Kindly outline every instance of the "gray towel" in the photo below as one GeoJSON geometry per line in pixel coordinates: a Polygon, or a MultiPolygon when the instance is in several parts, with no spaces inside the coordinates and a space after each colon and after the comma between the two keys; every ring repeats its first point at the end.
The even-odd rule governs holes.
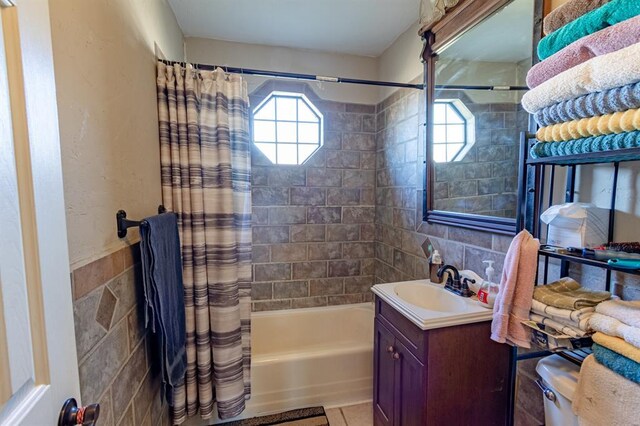
{"type": "Polygon", "coordinates": [[[176,215],[172,213],[164,213],[144,220],[140,228],[141,238],[141,255],[143,274],[143,280],[146,303],[146,320],[151,322],[152,329],[158,339],[160,363],[168,402],[172,405],[172,389],[183,383],[186,370],[186,333],[184,295],[182,273],[181,250],[176,215]]]}
{"type": "Polygon", "coordinates": [[[574,120],[625,111],[631,109],[640,108],[640,81],[626,86],[619,87],[601,92],[595,92],[549,106],[537,111],[534,115],[536,122],[542,127],[574,120]]]}

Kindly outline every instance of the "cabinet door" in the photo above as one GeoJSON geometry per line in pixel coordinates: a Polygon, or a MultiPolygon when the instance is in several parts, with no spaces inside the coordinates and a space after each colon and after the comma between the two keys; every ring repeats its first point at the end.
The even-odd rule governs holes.
{"type": "Polygon", "coordinates": [[[395,361],[396,365],[395,386],[395,392],[396,396],[395,405],[395,424],[405,426],[425,426],[426,390],[427,385],[426,378],[427,371],[425,366],[400,342],[396,340],[395,344],[396,354],[395,361]]]}
{"type": "Polygon", "coordinates": [[[374,392],[373,399],[375,423],[376,426],[386,425],[385,426],[399,425],[401,423],[394,423],[393,419],[394,411],[394,370],[396,362],[394,361],[393,354],[396,353],[395,339],[392,333],[376,319],[375,326],[374,367],[374,392]]]}

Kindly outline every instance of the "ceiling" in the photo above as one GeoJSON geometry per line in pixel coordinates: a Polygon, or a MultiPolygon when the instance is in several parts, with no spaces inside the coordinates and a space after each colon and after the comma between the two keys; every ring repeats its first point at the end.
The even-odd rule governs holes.
{"type": "Polygon", "coordinates": [[[488,19],[468,31],[449,47],[440,54],[441,59],[458,59],[472,61],[503,62],[518,62],[531,57],[533,49],[533,22],[534,0],[515,0],[488,19]]]}
{"type": "Polygon", "coordinates": [[[302,0],[168,0],[185,36],[217,39],[238,42],[316,50],[376,57],[380,55],[419,18],[419,0],[320,0],[316,1],[302,0]]]}

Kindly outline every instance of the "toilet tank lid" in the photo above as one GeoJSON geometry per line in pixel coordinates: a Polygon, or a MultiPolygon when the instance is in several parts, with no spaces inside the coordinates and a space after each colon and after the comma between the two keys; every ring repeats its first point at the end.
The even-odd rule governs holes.
{"type": "Polygon", "coordinates": [[[578,381],[580,368],[575,364],[565,359],[558,355],[551,355],[540,360],[537,365],[536,371],[548,385],[554,390],[558,392],[571,401],[578,381]]]}

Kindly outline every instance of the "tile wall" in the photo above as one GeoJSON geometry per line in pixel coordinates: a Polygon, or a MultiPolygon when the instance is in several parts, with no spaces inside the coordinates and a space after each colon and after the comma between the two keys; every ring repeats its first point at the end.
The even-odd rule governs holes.
{"type": "Polygon", "coordinates": [[[253,310],[258,311],[323,306],[370,301],[372,297],[369,290],[374,281],[374,221],[375,201],[374,197],[376,148],[375,143],[375,105],[340,103],[321,100],[305,83],[269,81],[254,91],[250,97],[251,105],[255,106],[273,91],[303,92],[324,116],[324,145],[301,166],[274,165],[255,147],[252,153],[253,253],[254,282],[252,288],[253,310]]]}
{"type": "Polygon", "coordinates": [[[101,409],[99,424],[104,426],[125,425],[167,425],[171,424],[168,410],[161,393],[161,376],[155,359],[156,347],[152,334],[147,332],[144,325],[142,282],[139,258],[138,244],[120,250],[72,271],[74,316],[81,392],[83,404],[100,403],[101,409]]]}

